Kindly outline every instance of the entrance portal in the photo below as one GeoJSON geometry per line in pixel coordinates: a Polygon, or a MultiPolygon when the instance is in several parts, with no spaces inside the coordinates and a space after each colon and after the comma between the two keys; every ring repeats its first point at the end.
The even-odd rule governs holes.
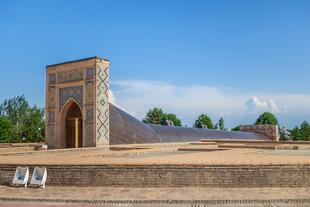
{"type": "Polygon", "coordinates": [[[80,109],[76,103],[73,103],[68,111],[66,119],[66,147],[69,148],[73,148],[82,147],[82,122],[82,113],[80,109]]]}
{"type": "Polygon", "coordinates": [[[84,59],[55,64],[46,66],[46,93],[45,128],[46,142],[49,149],[53,149],[83,147],[92,147],[109,145],[109,120],[109,61],[98,57],[92,57],[84,59]]]}

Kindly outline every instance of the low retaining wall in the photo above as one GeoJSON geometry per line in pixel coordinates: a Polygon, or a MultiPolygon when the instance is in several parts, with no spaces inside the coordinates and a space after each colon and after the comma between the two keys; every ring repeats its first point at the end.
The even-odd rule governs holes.
{"type": "MultiPolygon", "coordinates": [[[[238,188],[245,187],[310,187],[310,165],[279,165],[257,166],[203,166],[155,165],[135,165],[121,165],[79,166],[47,166],[48,176],[47,185],[76,186],[110,186],[133,187],[186,187],[190,186],[194,187],[234,187],[238,188]]],[[[15,172],[16,166],[10,165],[0,165],[0,184],[7,185],[11,182],[15,172]]],[[[30,166],[31,172],[34,166],[30,166]]]]}
{"type": "Polygon", "coordinates": [[[270,125],[240,125],[240,131],[245,132],[255,132],[260,133],[265,135],[271,139],[275,141],[279,141],[279,134],[278,125],[274,125],[268,124],[270,125]]]}

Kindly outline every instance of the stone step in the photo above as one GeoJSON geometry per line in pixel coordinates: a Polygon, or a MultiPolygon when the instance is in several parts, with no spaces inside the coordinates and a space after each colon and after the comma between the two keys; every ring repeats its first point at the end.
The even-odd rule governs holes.
{"type": "Polygon", "coordinates": [[[288,144],[305,145],[310,145],[310,141],[281,141],[263,140],[250,140],[232,139],[201,139],[200,141],[204,143],[208,143],[212,142],[219,143],[253,143],[270,144],[288,144]]]}
{"type": "Polygon", "coordinates": [[[276,146],[274,145],[252,145],[236,144],[221,144],[217,146],[220,148],[247,148],[260,149],[264,149],[275,150],[276,148],[276,146]]]}
{"type": "Polygon", "coordinates": [[[210,152],[219,151],[228,150],[230,149],[226,149],[222,148],[221,149],[217,148],[194,148],[187,147],[183,148],[178,148],[178,151],[193,151],[206,152],[210,152]]]}
{"type": "Polygon", "coordinates": [[[194,142],[190,143],[190,145],[217,145],[217,143],[215,142],[194,142]]]}
{"type": "Polygon", "coordinates": [[[298,150],[299,148],[299,146],[297,145],[265,145],[243,144],[221,144],[217,146],[220,148],[246,148],[261,149],[278,150],[298,150]]]}

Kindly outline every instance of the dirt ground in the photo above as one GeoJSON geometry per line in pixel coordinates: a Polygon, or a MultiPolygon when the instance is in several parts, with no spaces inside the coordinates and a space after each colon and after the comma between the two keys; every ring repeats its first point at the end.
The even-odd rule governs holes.
{"type": "Polygon", "coordinates": [[[0,164],[42,165],[77,165],[105,164],[150,165],[172,164],[179,165],[235,165],[290,164],[310,164],[310,146],[303,145],[299,150],[294,150],[280,149],[276,150],[264,149],[238,148],[219,148],[218,145],[193,145],[189,143],[168,143],[164,144],[147,144],[125,145],[120,145],[108,147],[69,149],[65,149],[41,151],[23,151],[19,149],[6,151],[0,148],[0,164]],[[179,151],[180,147],[186,150],[179,151]]]}

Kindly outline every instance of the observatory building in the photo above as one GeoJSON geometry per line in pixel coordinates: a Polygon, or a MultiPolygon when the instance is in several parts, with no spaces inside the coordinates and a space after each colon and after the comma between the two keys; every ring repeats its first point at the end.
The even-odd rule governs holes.
{"type": "Polygon", "coordinates": [[[91,57],[83,59],[56,64],[46,66],[46,114],[45,118],[46,132],[46,142],[49,148],[66,148],[89,147],[120,144],[147,143],[197,141],[201,139],[238,139],[261,140],[278,140],[278,134],[277,126],[270,125],[258,126],[241,126],[241,131],[239,132],[192,128],[169,126],[146,124],[138,120],[109,102],[109,60],[98,57],[91,57]]]}

